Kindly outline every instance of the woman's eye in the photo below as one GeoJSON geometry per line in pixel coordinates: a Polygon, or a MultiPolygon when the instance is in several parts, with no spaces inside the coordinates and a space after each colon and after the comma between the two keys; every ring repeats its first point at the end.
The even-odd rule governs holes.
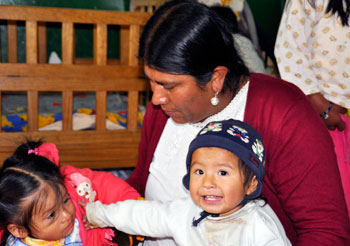
{"type": "Polygon", "coordinates": [[[174,86],[164,86],[164,89],[167,90],[171,90],[176,87],[174,86]]]}
{"type": "Polygon", "coordinates": [[[219,175],[223,176],[227,175],[227,172],[225,171],[219,171],[219,175]]]}

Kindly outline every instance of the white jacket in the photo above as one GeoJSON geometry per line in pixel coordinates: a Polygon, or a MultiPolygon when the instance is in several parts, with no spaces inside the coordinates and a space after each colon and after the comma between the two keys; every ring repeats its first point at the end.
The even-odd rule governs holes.
{"type": "Polygon", "coordinates": [[[189,246],[198,245],[205,245],[212,246],[216,245],[235,246],[260,246],[264,245],[275,246],[287,246],[291,245],[285,234],[283,227],[275,214],[268,204],[264,205],[264,201],[259,200],[249,202],[238,211],[230,215],[222,217],[208,217],[200,222],[197,227],[192,225],[193,220],[199,218],[199,214],[204,210],[194,204],[190,197],[177,200],[167,202],[153,201],[147,200],[141,201],[129,200],[108,205],[104,205],[100,202],[88,203],[86,206],[87,217],[90,223],[102,227],[111,226],[127,233],[152,237],[172,237],[175,241],[177,245],[189,246]]]}

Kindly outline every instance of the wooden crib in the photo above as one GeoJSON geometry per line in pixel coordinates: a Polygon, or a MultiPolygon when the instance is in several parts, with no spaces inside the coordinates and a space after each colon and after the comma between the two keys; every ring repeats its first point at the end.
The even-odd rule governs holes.
{"type": "Polygon", "coordinates": [[[146,13],[72,9],[14,6],[0,6],[0,21],[5,22],[7,26],[7,44],[8,61],[0,63],[0,99],[3,92],[26,92],[27,98],[28,132],[0,132],[0,163],[13,152],[16,146],[27,138],[36,139],[42,138],[46,142],[51,142],[56,144],[60,152],[60,164],[91,168],[108,168],[131,167],[136,164],[138,156],[137,151],[140,138],[140,128],[137,123],[138,107],[140,93],[149,90],[147,81],[144,77],[142,67],[137,59],[138,43],[141,29],[151,15],[146,13]],[[43,132],[38,130],[38,97],[41,92],[60,92],[62,97],[62,130],[43,132]],[[96,103],[96,116],[95,129],[83,131],[74,131],[72,127],[72,115],[73,93],[81,91],[95,93],[96,103]],[[128,124],[127,129],[119,130],[106,130],[106,98],[108,92],[126,92],[128,97],[128,124]],[[93,25],[93,59],[78,59],[75,55],[75,27],[76,23],[93,25]],[[61,27],[62,64],[47,64],[47,27],[46,23],[60,23],[61,27]],[[109,25],[120,26],[120,60],[107,60],[107,31],[109,25]],[[17,60],[18,48],[17,26],[19,22],[25,23],[25,62],[20,64],[17,60]]]}

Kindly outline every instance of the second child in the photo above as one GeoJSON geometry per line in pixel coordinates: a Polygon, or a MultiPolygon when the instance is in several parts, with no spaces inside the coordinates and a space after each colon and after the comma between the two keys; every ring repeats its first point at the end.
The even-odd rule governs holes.
{"type": "Polygon", "coordinates": [[[67,245],[72,246],[105,246],[116,245],[117,238],[112,228],[98,228],[87,231],[82,220],[85,213],[84,209],[77,203],[82,202],[88,203],[99,200],[107,204],[128,199],[136,199],[140,197],[137,191],[121,179],[111,173],[86,169],[80,169],[69,165],[58,168],[59,159],[58,150],[55,144],[28,141],[17,148],[14,154],[5,160],[0,170],[0,237],[1,245],[12,246],[40,245],[63,246],[67,245]]]}
{"type": "Polygon", "coordinates": [[[168,238],[173,238],[177,245],[223,245],[258,246],[267,245],[286,246],[291,245],[278,218],[269,205],[263,199],[258,199],[261,194],[264,174],[265,153],[261,138],[257,131],[245,122],[231,119],[207,124],[190,144],[186,162],[187,172],[183,179],[184,187],[190,191],[191,197],[167,202],[162,202],[154,200],[134,201],[130,200],[107,205],[99,201],[86,204],[86,212],[88,221],[92,227],[102,227],[113,226],[120,230],[130,234],[137,234],[151,237],[168,238]]]}

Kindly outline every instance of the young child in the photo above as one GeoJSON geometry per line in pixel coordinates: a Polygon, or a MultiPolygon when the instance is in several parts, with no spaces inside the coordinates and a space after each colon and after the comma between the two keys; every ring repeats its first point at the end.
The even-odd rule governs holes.
{"type": "Polygon", "coordinates": [[[223,121],[213,122],[204,127],[190,144],[186,162],[187,166],[187,173],[182,180],[185,188],[190,190],[191,198],[186,198],[163,203],[159,201],[135,201],[131,200],[108,205],[100,201],[86,204],[86,214],[91,227],[97,226],[101,227],[113,226],[122,231],[132,234],[138,234],[153,237],[172,237],[178,245],[236,245],[245,246],[274,245],[278,246],[291,245],[278,218],[270,207],[262,199],[256,199],[261,195],[264,172],[265,156],[261,138],[257,132],[247,123],[231,119],[223,121]]]}
{"type": "Polygon", "coordinates": [[[97,228],[89,231],[85,230],[82,219],[86,211],[77,202],[83,202],[87,203],[99,200],[107,204],[128,199],[136,199],[141,196],[123,180],[108,172],[93,171],[89,169],[80,169],[70,166],[58,167],[59,158],[57,147],[53,144],[30,141],[18,147],[13,155],[5,160],[0,170],[0,228],[5,230],[2,238],[0,232],[1,245],[12,246],[39,245],[50,245],[54,246],[69,245],[89,245],[93,246],[108,245],[118,245],[114,243],[114,231],[110,228],[97,228]]]}

